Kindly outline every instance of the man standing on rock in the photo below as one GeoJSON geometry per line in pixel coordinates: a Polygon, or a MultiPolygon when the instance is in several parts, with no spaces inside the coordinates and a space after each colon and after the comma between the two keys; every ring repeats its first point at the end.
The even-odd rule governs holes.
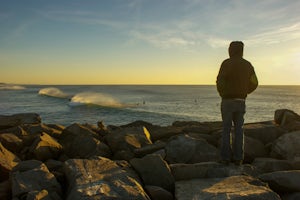
{"type": "Polygon", "coordinates": [[[243,134],[244,116],[246,109],[245,102],[247,95],[254,91],[258,85],[258,81],[253,67],[250,62],[243,58],[243,50],[244,44],[240,40],[231,42],[228,50],[229,52],[229,58],[222,62],[219,73],[217,77],[217,89],[222,99],[221,106],[221,110],[223,125],[221,152],[221,163],[228,164],[232,161],[237,165],[241,165],[244,158],[244,132],[243,134]],[[231,135],[232,121],[234,126],[234,138],[231,144],[231,135]]]}

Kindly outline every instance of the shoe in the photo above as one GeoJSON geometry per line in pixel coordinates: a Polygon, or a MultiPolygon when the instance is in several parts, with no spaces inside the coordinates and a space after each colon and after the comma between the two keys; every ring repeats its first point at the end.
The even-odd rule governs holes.
{"type": "Polygon", "coordinates": [[[230,161],[228,160],[220,160],[219,163],[225,165],[229,165],[230,163],[230,161]]]}
{"type": "Polygon", "coordinates": [[[241,160],[238,160],[234,161],[234,163],[237,167],[238,166],[242,165],[243,161],[241,160]]]}

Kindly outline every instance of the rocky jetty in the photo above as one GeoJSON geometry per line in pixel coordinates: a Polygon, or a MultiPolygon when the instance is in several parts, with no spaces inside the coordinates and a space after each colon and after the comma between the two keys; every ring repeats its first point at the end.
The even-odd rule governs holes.
{"type": "Polygon", "coordinates": [[[218,163],[222,126],[221,122],[178,121],[168,126],[160,126],[141,121],[137,121],[121,126],[105,125],[100,121],[97,125],[76,123],[66,127],[58,124],[44,124],[38,114],[32,113],[25,113],[8,116],[0,116],[0,200],[39,200],[120,199],[155,200],[226,199],[255,199],[274,200],[278,199],[291,200],[300,199],[300,116],[291,110],[281,109],[275,111],[274,120],[249,124],[245,124],[245,159],[243,164],[239,166],[233,164],[225,165],[218,163]]]}

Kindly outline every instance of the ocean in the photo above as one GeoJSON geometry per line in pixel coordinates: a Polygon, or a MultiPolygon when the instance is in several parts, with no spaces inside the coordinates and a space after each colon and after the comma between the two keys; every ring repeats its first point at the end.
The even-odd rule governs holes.
{"type": "MultiPolygon", "coordinates": [[[[99,121],[103,121],[105,125],[123,125],[138,120],[146,121],[156,125],[170,125],[175,121],[221,121],[220,110],[220,98],[214,85],[60,85],[53,86],[49,85],[12,85],[0,83],[0,115],[10,115],[18,113],[38,113],[41,117],[43,123],[54,124],[59,124],[67,126],[73,123],[86,123],[95,124],[99,121]]],[[[245,123],[268,121],[273,120],[275,109],[289,109],[299,114],[300,112],[300,86],[259,86],[255,92],[249,95],[246,102],[247,110],[245,117],[245,123]]]]}

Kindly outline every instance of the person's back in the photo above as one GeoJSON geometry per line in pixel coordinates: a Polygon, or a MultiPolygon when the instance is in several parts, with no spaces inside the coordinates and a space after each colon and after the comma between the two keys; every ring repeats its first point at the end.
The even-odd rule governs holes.
{"type": "Polygon", "coordinates": [[[222,162],[227,164],[233,160],[237,164],[241,164],[244,158],[243,128],[244,120],[244,115],[246,111],[245,101],[248,94],[254,91],[257,87],[258,83],[254,69],[250,62],[249,62],[243,58],[243,43],[239,41],[235,41],[230,44],[229,49],[229,54],[230,58],[223,61],[219,73],[217,77],[217,89],[222,99],[221,105],[221,109],[223,124],[221,155],[222,162]],[[234,124],[234,131],[235,137],[231,146],[231,133],[232,121],[234,124]]]}
{"type": "Polygon", "coordinates": [[[250,62],[249,62],[243,58],[243,42],[231,42],[229,49],[229,54],[230,58],[223,61],[217,79],[217,88],[219,93],[222,98],[241,98],[246,99],[247,95],[256,89],[257,85],[257,79],[255,74],[254,69],[250,62]]]}

